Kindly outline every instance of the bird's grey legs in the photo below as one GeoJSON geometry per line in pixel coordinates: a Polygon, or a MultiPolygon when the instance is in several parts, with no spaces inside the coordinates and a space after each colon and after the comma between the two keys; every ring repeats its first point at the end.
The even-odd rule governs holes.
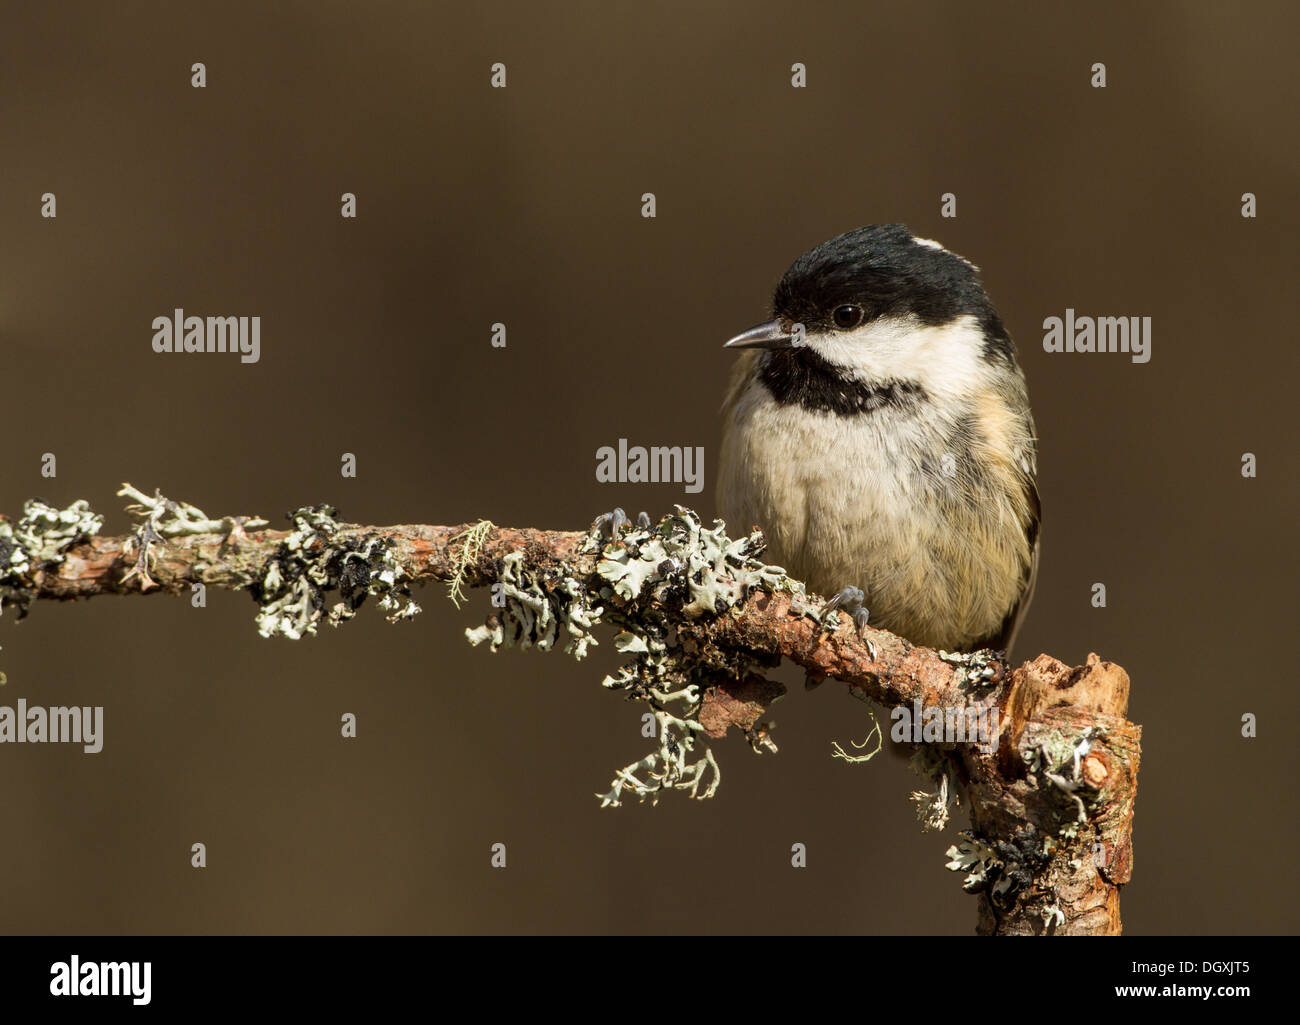
{"type": "MultiPolygon", "coordinates": [[[[622,508],[616,508],[611,512],[605,513],[597,517],[595,524],[603,534],[611,539],[616,538],[624,527],[630,526],[631,522],[622,508]]],[[[642,511],[637,515],[636,524],[641,530],[651,527],[651,520],[646,512],[642,511]]]]}
{"type": "Polygon", "coordinates": [[[823,622],[831,615],[838,610],[842,610],[851,617],[859,633],[863,631],[868,623],[869,611],[864,604],[864,594],[861,589],[853,586],[847,586],[838,594],[829,600],[823,608],[820,617],[823,622]]]}

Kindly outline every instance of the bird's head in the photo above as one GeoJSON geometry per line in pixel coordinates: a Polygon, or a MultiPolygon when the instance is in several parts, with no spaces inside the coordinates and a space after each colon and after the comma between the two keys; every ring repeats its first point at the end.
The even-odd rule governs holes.
{"type": "Polygon", "coordinates": [[[771,319],[728,340],[726,348],[778,350],[780,362],[824,363],[845,378],[866,383],[896,381],[943,387],[956,383],[956,375],[998,362],[1014,364],[1014,348],[980,280],[978,267],[935,242],[915,237],[903,223],[861,227],[818,245],[795,260],[775,288],[771,319]]]}

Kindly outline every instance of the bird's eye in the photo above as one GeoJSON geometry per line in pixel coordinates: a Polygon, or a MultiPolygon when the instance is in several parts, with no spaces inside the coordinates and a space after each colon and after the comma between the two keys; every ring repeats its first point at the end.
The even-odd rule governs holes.
{"type": "Polygon", "coordinates": [[[832,314],[832,319],[836,327],[845,330],[852,329],[860,324],[864,316],[863,308],[853,304],[847,304],[836,307],[832,314]]]}

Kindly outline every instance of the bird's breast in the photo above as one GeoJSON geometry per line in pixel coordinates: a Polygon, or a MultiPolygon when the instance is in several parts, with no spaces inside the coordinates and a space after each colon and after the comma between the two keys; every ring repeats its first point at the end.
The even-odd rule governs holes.
{"type": "Polygon", "coordinates": [[[1030,553],[1016,506],[1014,472],[1001,479],[994,466],[973,451],[983,441],[967,422],[940,419],[923,404],[909,409],[884,409],[852,418],[776,403],[759,382],[751,379],[734,388],[724,412],[724,437],[719,462],[718,504],[733,530],[761,526],[770,542],[766,560],[781,565],[819,594],[830,595],[851,584],[865,589],[872,622],[922,644],[956,649],[994,631],[1017,599],[1030,553]]]}

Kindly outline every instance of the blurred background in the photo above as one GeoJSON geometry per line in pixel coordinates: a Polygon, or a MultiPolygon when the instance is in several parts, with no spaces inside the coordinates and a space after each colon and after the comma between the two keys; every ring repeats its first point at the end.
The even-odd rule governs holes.
{"type": "MultiPolygon", "coordinates": [[[[1132,674],[1131,718],[1144,726],[1133,879],[1122,900],[1128,933],[1296,932],[1295,681],[1283,648],[1295,635],[1294,300],[1297,270],[1296,8],[1282,3],[1100,3],[1069,11],[1011,4],[755,3],[392,4],[0,4],[0,378],[4,384],[0,511],[17,517],[26,498],[91,501],[113,535],[127,530],[120,481],[222,513],[267,515],[326,500],[352,523],[498,523],[576,529],[616,505],[658,514],[683,501],[710,516],[728,336],[764,318],[774,281],[809,246],[861,224],[898,220],[973,260],[1019,346],[1039,429],[1044,561],[1017,657],[1047,652],[1075,665],[1094,650],[1132,674]],[[261,315],[262,360],[153,353],[151,319],[179,307],[198,315],[261,315]],[[1070,307],[1082,315],[1152,317],[1153,359],[1043,352],[1042,321],[1070,307]],[[618,442],[705,447],[706,486],[597,484],[595,450],[618,442]],[[1258,715],[1259,739],[1240,739],[1242,714],[1258,715]],[[340,478],[342,453],[358,455],[358,478],[340,478]],[[507,65],[507,89],[489,87],[492,63],[507,65]],[[340,217],[341,193],[357,195],[357,219],[340,217]],[[39,216],[44,192],[57,194],[57,219],[39,216]],[[1258,478],[1242,479],[1242,453],[1258,456],[1258,478]],[[1241,217],[1242,193],[1258,196],[1258,218],[1241,217]],[[641,218],[642,193],[656,193],[657,218],[641,218]],[[791,88],[792,63],[807,65],[807,88],[791,88]],[[1090,87],[1094,62],[1107,64],[1107,88],[1090,87]],[[191,88],[192,63],[206,64],[207,88],[191,88]],[[492,323],[507,324],[507,347],[491,347],[492,323]],[[1106,583],[1108,607],[1090,606],[1093,583],[1106,583]],[[40,477],[45,452],[57,455],[57,478],[40,477]]],[[[715,746],[725,776],[716,800],[599,809],[614,770],[644,755],[640,711],[598,687],[617,661],[606,639],[590,660],[469,648],[462,631],[483,621],[486,591],[460,611],[427,587],[422,617],[391,627],[371,606],[344,628],[298,643],[258,638],[248,595],[210,592],[206,610],[160,596],[39,605],[25,622],[0,618],[1,703],[105,705],[104,750],[93,757],[65,745],[0,745],[0,930],[13,933],[972,932],[977,908],[943,858],[965,816],[941,836],[920,834],[907,794],[919,783],[896,759],[849,767],[830,752],[869,730],[868,710],[834,681],[806,695],[799,671],[780,670],[792,692],[774,708],[780,754],[758,758],[737,735],[715,746]],[[342,713],[358,716],[358,739],[339,738],[342,713]],[[207,844],[208,868],[190,868],[192,843],[207,844]],[[808,845],[808,868],[790,868],[794,842],[808,845]],[[496,842],[507,844],[508,868],[489,867],[496,842]]]]}

